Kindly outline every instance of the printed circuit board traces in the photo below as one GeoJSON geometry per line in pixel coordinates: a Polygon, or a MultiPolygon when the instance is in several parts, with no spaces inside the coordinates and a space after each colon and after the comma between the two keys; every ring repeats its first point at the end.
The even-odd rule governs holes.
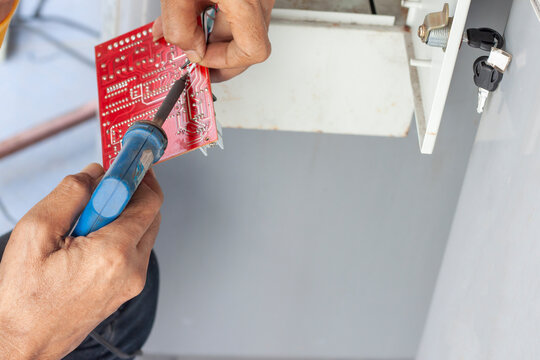
{"type": "Polygon", "coordinates": [[[120,150],[122,137],[133,122],[140,120],[151,120],[174,82],[189,71],[189,77],[186,89],[163,127],[168,137],[168,146],[160,162],[199,148],[206,154],[206,147],[216,143],[220,138],[221,130],[216,123],[209,72],[207,68],[194,64],[187,65],[189,61],[181,49],[161,39],[155,42],[152,36],[152,23],[139,28],[101,44],[95,47],[96,65],[98,85],[103,162],[106,170],[114,160],[120,150]]]}

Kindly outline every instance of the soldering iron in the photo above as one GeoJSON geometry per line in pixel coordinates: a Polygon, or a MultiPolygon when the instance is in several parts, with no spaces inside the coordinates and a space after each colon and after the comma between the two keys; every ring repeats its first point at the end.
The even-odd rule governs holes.
{"type": "Polygon", "coordinates": [[[161,127],[171,112],[186,87],[187,74],[175,82],[151,121],[138,121],[129,127],[122,139],[122,147],[115,160],[94,191],[89,202],[83,211],[72,233],[73,236],[85,236],[101,228],[115,220],[125,208],[150,167],[161,158],[167,146],[167,136],[161,127]]]}

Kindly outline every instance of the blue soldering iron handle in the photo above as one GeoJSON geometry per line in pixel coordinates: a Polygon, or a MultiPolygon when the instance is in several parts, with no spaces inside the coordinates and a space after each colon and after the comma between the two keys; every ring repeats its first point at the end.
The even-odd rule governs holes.
{"type": "Polygon", "coordinates": [[[115,160],[96,188],[89,202],[83,211],[73,231],[71,236],[85,236],[101,228],[116,219],[124,209],[152,164],[160,159],[167,145],[167,139],[165,133],[157,126],[149,122],[137,122],[131,126],[125,134],[122,141],[122,148],[115,160]]]}

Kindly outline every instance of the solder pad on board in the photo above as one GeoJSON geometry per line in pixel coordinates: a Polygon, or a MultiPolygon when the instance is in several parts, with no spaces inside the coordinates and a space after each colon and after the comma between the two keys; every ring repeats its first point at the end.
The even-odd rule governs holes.
{"type": "Polygon", "coordinates": [[[151,120],[173,83],[187,72],[190,73],[184,94],[180,98],[172,112],[163,126],[168,138],[168,145],[160,162],[178,156],[195,149],[214,143],[218,140],[218,134],[211,90],[210,76],[207,68],[194,64],[186,66],[187,58],[181,49],[168,43],[163,39],[153,42],[151,23],[101,44],[95,47],[96,64],[98,88],[103,161],[104,168],[108,169],[120,150],[122,137],[132,123],[141,120],[151,120]]]}

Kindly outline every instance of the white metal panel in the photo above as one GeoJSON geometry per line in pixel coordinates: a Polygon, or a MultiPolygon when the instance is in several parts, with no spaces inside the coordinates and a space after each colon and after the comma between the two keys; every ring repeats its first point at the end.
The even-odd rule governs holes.
{"type": "Polygon", "coordinates": [[[342,24],[371,25],[393,26],[395,22],[395,16],[390,16],[380,15],[374,16],[370,14],[354,13],[341,12],[321,11],[308,10],[292,11],[289,9],[273,9],[271,18],[281,20],[300,21],[304,22],[308,21],[323,22],[336,22],[342,24]]]}
{"type": "Polygon", "coordinates": [[[540,193],[538,189],[540,177],[540,96],[538,58],[540,54],[540,25],[528,1],[513,1],[505,34],[508,51],[515,56],[498,89],[491,95],[480,123],[467,171],[431,307],[417,359],[422,360],[540,360],[540,343],[538,336],[540,329],[540,241],[540,193]]]}
{"type": "MultiPolygon", "coordinates": [[[[244,74],[225,83],[213,85],[213,89],[218,99],[216,106],[217,117],[225,127],[265,129],[388,136],[405,136],[408,131],[413,110],[411,89],[408,72],[408,63],[403,28],[390,26],[374,26],[294,21],[285,21],[273,18],[270,33],[273,49],[272,55],[265,63],[252,67],[244,74]]],[[[301,10],[288,10],[303,16],[301,10]]]]}
{"type": "Polygon", "coordinates": [[[421,153],[431,154],[435,144],[454,68],[461,42],[470,3],[470,0],[423,0],[418,2],[409,1],[405,3],[410,7],[407,20],[407,24],[412,27],[412,59],[421,61],[428,66],[418,66],[412,70],[412,83],[415,94],[415,112],[421,153]],[[425,15],[432,12],[441,11],[444,3],[448,3],[450,8],[450,16],[453,16],[453,21],[446,50],[444,51],[440,48],[431,47],[421,42],[416,33],[417,27],[423,23],[425,15]],[[414,78],[417,73],[417,79],[414,78]]]}

